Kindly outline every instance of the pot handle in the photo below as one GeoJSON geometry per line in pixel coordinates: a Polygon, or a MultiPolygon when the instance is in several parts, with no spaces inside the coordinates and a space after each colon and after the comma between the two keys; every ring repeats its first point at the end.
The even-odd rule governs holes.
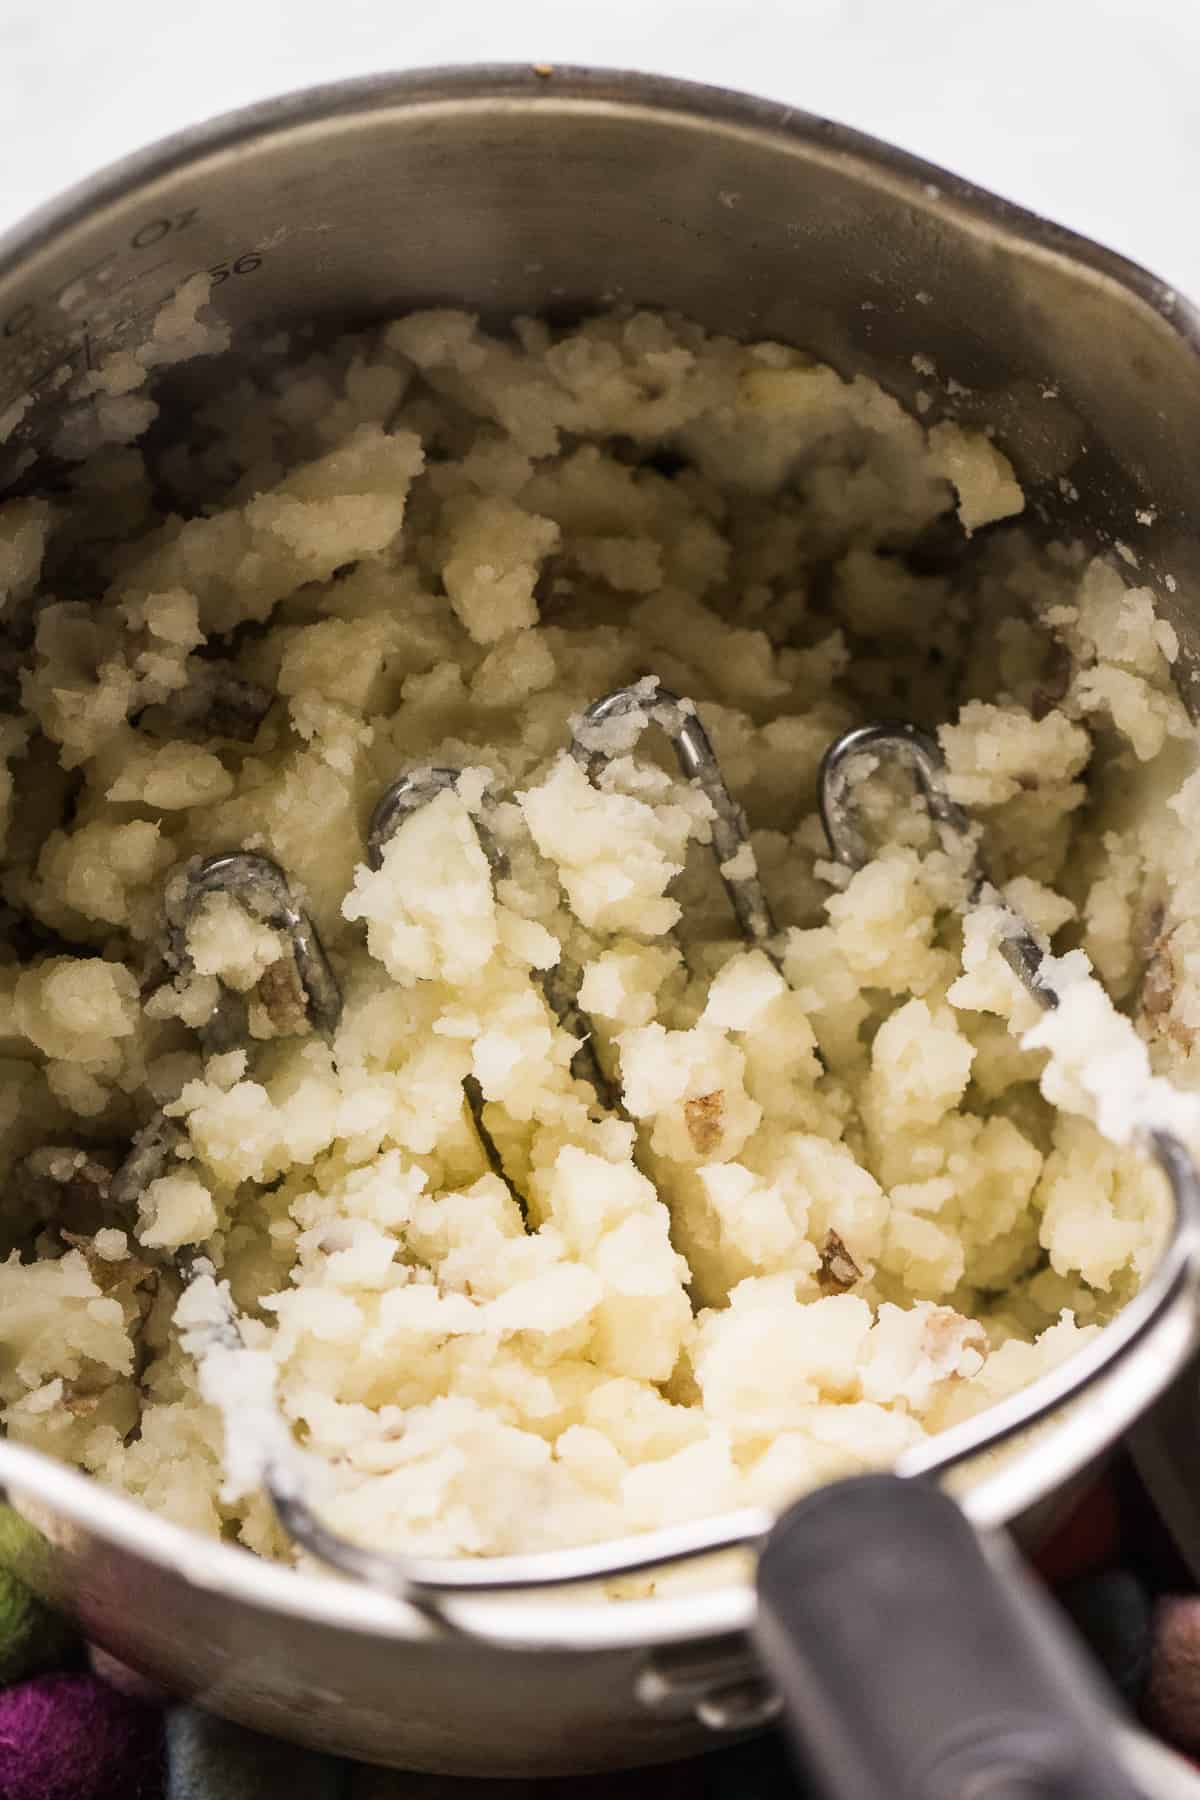
{"type": "Polygon", "coordinates": [[[834,1483],[801,1500],[779,1519],[767,1540],[758,1564],[758,1648],[780,1696],[792,1744],[826,1800],[1137,1800],[1140,1794],[1118,1759],[1116,1720],[1098,1680],[1006,1541],[980,1538],[954,1502],[932,1483],[880,1473],[834,1483]]]}

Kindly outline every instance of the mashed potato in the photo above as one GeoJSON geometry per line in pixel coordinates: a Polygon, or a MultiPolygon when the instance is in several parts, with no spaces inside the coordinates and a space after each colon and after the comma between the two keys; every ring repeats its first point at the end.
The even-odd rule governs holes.
{"type": "Polygon", "coordinates": [[[853,876],[830,861],[815,808],[823,748],[851,723],[887,714],[939,729],[953,795],[981,822],[993,877],[1060,952],[1082,948],[1150,1045],[1155,1066],[1187,1076],[1200,1019],[1200,897],[1191,727],[1170,681],[1174,637],[1107,561],[1033,544],[1018,522],[1023,494],[990,439],[945,421],[928,432],[883,392],[775,343],[744,346],[648,313],[491,338],[466,314],[441,310],[265,367],[201,409],[175,448],[97,450],[64,495],[0,504],[0,612],[11,645],[0,734],[5,948],[0,966],[5,1262],[0,1263],[0,1392],[6,1429],[185,1524],[281,1557],[290,1552],[252,1475],[226,1464],[214,1386],[185,1348],[180,1256],[206,1255],[246,1316],[258,1409],[271,1385],[295,1435],[325,1467],[329,1523],[379,1547],[472,1556],[590,1541],[752,1501],[779,1502],[826,1478],[875,1465],[1020,1386],[1076,1349],[1134,1290],[1155,1258],[1165,1203],[1154,1169],[1043,1097],[1022,994],[966,899],[964,868],[912,799],[876,780],[863,794],[879,854],[853,876]],[[650,673],[699,706],[780,926],[774,957],[740,942],[709,846],[713,812],[653,730],[629,742],[591,779],[568,754],[573,720],[598,696],[650,673]],[[332,1042],[311,1030],[286,939],[229,895],[210,894],[191,919],[183,967],[164,961],[164,891],[190,857],[240,847],[274,856],[317,926],[345,996],[332,1042]],[[465,775],[400,823],[373,868],[365,851],[370,810],[398,775],[434,764],[465,775]],[[133,1134],[163,1107],[180,1129],[176,1154],[124,1209],[109,1186],[133,1134]],[[545,989],[577,992],[617,1104],[601,1106],[545,989]],[[236,999],[246,1014],[241,1044],[202,1056],[198,1029],[236,999]]]}

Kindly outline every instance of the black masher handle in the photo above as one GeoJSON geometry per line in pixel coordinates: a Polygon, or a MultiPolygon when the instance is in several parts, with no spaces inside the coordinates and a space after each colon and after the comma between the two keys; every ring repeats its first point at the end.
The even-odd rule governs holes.
{"type": "Polygon", "coordinates": [[[758,1648],[780,1696],[794,1749],[825,1800],[1145,1800],[1117,1758],[1115,1716],[1082,1652],[1005,1542],[984,1543],[955,1503],[933,1484],[884,1474],[852,1478],[818,1490],[783,1514],[766,1542],[758,1565],[758,1648]]]}

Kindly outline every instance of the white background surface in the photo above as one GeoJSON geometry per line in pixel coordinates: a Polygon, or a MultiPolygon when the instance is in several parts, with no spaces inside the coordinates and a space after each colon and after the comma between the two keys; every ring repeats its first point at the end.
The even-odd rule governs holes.
{"type": "Polygon", "coordinates": [[[0,0],[0,228],[106,162],[185,124],[290,88],[371,71],[455,61],[572,61],[640,68],[738,87],[842,120],[917,152],[1134,256],[1195,299],[1200,292],[1200,0],[741,0],[421,0],[84,0],[0,0]]]}

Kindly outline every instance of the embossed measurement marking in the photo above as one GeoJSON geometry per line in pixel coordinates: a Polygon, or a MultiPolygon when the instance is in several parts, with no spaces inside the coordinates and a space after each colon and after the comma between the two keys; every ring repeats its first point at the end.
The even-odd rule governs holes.
{"type": "Polygon", "coordinates": [[[262,267],[265,253],[253,244],[204,268],[177,274],[138,306],[121,305],[121,297],[133,298],[129,290],[143,288],[163,271],[180,271],[180,258],[174,254],[147,261],[144,253],[185,231],[203,216],[198,206],[144,220],[121,246],[109,249],[36,298],[23,300],[0,321],[0,358],[7,342],[15,356],[11,382],[0,398],[0,418],[14,410],[27,411],[31,397],[50,384],[62,385],[64,365],[75,374],[95,368],[105,355],[125,343],[143,320],[161,311],[186,282],[199,273],[207,274],[212,290],[232,279],[244,279],[262,267]]]}

